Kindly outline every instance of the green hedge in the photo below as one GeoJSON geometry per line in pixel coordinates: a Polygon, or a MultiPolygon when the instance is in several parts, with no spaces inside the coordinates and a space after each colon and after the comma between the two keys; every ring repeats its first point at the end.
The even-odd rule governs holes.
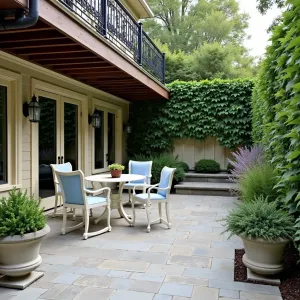
{"type": "Polygon", "coordinates": [[[279,173],[279,180],[278,186],[281,197],[291,213],[297,217],[296,226],[297,230],[295,240],[300,242],[300,133],[300,27],[300,0],[291,0],[287,2],[291,5],[283,15],[282,22],[277,26],[273,30],[271,39],[272,43],[267,52],[266,58],[253,95],[253,137],[255,141],[263,144],[274,167],[279,173]]]}
{"type": "Polygon", "coordinates": [[[198,82],[183,82],[177,81],[167,86],[170,90],[170,101],[137,101],[131,105],[131,113],[129,122],[132,127],[132,134],[128,136],[128,153],[131,158],[136,153],[147,155],[162,153],[168,151],[172,146],[172,140],[176,138],[189,138],[202,140],[210,136],[216,137],[221,146],[232,148],[243,145],[247,145],[251,143],[251,96],[254,83],[252,80],[216,80],[210,81],[207,80],[198,82]]]}

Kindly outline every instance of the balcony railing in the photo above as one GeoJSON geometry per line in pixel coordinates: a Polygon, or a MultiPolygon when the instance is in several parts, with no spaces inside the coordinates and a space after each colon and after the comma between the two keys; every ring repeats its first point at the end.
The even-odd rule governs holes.
{"type": "Polygon", "coordinates": [[[124,6],[117,0],[58,0],[79,17],[84,22],[98,33],[109,40],[113,44],[157,79],[164,84],[165,82],[165,56],[156,46],[142,28],[142,24],[135,21],[135,20],[124,6]]]}

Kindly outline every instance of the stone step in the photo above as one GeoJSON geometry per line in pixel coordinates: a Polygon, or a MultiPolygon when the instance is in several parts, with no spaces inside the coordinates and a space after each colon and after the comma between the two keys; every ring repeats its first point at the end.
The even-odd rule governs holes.
{"type": "Polygon", "coordinates": [[[185,182],[219,182],[228,183],[229,181],[229,175],[227,172],[214,174],[205,174],[201,173],[189,172],[190,173],[185,173],[185,182]]]}
{"type": "Polygon", "coordinates": [[[236,185],[232,183],[227,183],[221,182],[223,183],[209,182],[183,182],[176,185],[175,186],[176,194],[195,195],[202,195],[223,196],[233,196],[232,190],[236,189],[236,185]]]}

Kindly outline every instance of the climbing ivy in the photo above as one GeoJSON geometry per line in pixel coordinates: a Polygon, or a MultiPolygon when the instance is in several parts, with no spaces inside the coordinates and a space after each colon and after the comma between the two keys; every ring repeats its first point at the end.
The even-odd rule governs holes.
{"type": "Polygon", "coordinates": [[[276,26],[273,30],[271,39],[272,43],[267,52],[266,58],[253,95],[253,137],[255,141],[264,144],[272,163],[280,174],[278,187],[282,197],[290,212],[297,218],[296,225],[297,230],[295,238],[295,241],[300,242],[300,0],[289,0],[290,7],[283,15],[282,21],[280,25],[276,26]]]}
{"type": "Polygon", "coordinates": [[[184,82],[176,81],[168,85],[170,92],[170,101],[142,101],[133,103],[131,109],[130,123],[133,129],[132,133],[129,137],[128,142],[128,154],[131,156],[136,153],[145,155],[156,154],[169,150],[172,146],[172,140],[176,138],[189,138],[202,140],[210,136],[215,136],[221,145],[230,148],[251,143],[251,99],[252,89],[254,84],[252,80],[216,80],[210,81],[207,80],[198,82],[184,82]]]}

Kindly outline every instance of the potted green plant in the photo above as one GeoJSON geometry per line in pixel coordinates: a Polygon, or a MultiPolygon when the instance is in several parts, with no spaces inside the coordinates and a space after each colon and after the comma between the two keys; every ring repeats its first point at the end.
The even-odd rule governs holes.
{"type": "Polygon", "coordinates": [[[258,274],[267,275],[277,274],[283,270],[283,254],[286,244],[291,240],[294,233],[294,222],[293,218],[289,216],[287,212],[278,208],[278,202],[269,202],[265,197],[261,196],[251,201],[238,204],[236,208],[230,211],[228,215],[224,220],[226,229],[224,232],[231,232],[230,236],[235,235],[239,236],[243,241],[245,252],[243,259],[244,265],[252,271],[258,274]]]}
{"type": "Polygon", "coordinates": [[[111,175],[113,178],[117,178],[121,177],[122,173],[122,171],[123,171],[125,167],[123,165],[116,163],[109,165],[108,167],[111,173],[111,175]]]}
{"type": "Polygon", "coordinates": [[[46,220],[43,213],[43,209],[39,207],[40,202],[28,196],[26,192],[22,192],[15,188],[9,192],[9,196],[0,199],[0,274],[6,275],[10,277],[19,277],[27,275],[36,269],[41,264],[42,260],[41,256],[39,254],[41,239],[50,232],[50,227],[46,224],[46,220]]]}

